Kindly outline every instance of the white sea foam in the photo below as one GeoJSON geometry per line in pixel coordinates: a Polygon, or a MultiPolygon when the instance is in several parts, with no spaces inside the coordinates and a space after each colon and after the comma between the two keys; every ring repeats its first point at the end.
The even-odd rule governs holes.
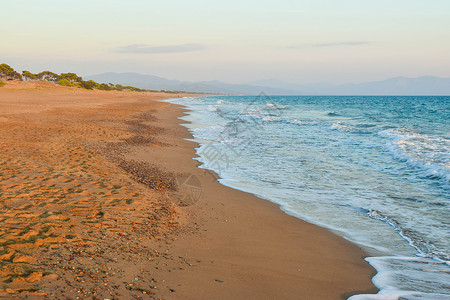
{"type": "Polygon", "coordinates": [[[424,177],[437,178],[443,180],[446,184],[450,183],[450,140],[437,137],[432,137],[422,134],[417,133],[407,129],[389,129],[378,132],[380,136],[390,139],[392,141],[386,145],[387,147],[394,157],[407,163],[412,166],[423,170],[422,174],[424,177]]]}
{"type": "Polygon", "coordinates": [[[381,289],[378,295],[358,295],[350,299],[449,299],[450,265],[444,260],[449,257],[449,236],[448,227],[449,197],[445,192],[445,182],[448,182],[449,140],[441,136],[400,125],[401,120],[394,115],[402,110],[382,105],[396,105],[400,100],[383,102],[385,98],[367,99],[345,99],[347,107],[341,108],[338,100],[331,97],[295,98],[290,103],[285,96],[280,101],[290,107],[280,113],[278,98],[273,96],[274,106],[264,102],[258,104],[256,98],[246,97],[231,97],[230,101],[218,103],[217,97],[183,102],[193,109],[193,122],[199,123],[190,127],[195,137],[205,139],[202,149],[212,141],[219,151],[227,151],[228,158],[210,162],[200,151],[198,160],[204,163],[203,168],[212,168],[219,172],[224,184],[253,193],[279,204],[287,213],[330,229],[348,239],[368,248],[370,253],[383,253],[384,257],[373,257],[367,259],[378,272],[372,281],[381,289]],[[222,134],[228,122],[248,122],[254,126],[235,137],[222,134]],[[367,105],[371,101],[381,101],[383,110],[367,105]],[[326,114],[331,111],[340,112],[331,116],[326,114]],[[256,103],[248,105],[254,99],[256,103]]]}
{"type": "Polygon", "coordinates": [[[450,299],[450,294],[436,293],[436,286],[440,286],[442,290],[450,291],[450,281],[448,281],[449,273],[448,263],[432,259],[413,257],[400,257],[389,256],[385,257],[372,257],[365,259],[377,270],[377,274],[373,279],[374,284],[381,290],[377,295],[359,295],[348,298],[352,300],[369,299],[426,299],[430,300],[439,299],[450,299]],[[444,276],[438,277],[434,276],[439,272],[444,276]],[[412,287],[415,290],[407,290],[412,287]]]}
{"type": "Polygon", "coordinates": [[[331,129],[336,130],[349,131],[353,131],[356,129],[353,127],[349,126],[339,123],[341,122],[336,122],[331,125],[331,129]]]}
{"type": "Polygon", "coordinates": [[[349,300],[450,300],[450,295],[441,294],[435,293],[426,293],[414,292],[408,291],[391,290],[386,292],[382,292],[378,294],[373,295],[367,294],[355,295],[347,299],[349,300]]]}
{"type": "Polygon", "coordinates": [[[369,126],[365,124],[353,125],[349,125],[343,124],[340,122],[336,122],[331,125],[331,130],[336,130],[348,132],[357,133],[369,134],[374,132],[373,126],[369,126]]]}
{"type": "Polygon", "coordinates": [[[228,104],[230,103],[224,100],[218,100],[216,103],[220,105],[228,104]]]}
{"type": "Polygon", "coordinates": [[[266,116],[262,118],[262,122],[274,122],[281,121],[283,120],[279,117],[271,116],[266,116]]]}

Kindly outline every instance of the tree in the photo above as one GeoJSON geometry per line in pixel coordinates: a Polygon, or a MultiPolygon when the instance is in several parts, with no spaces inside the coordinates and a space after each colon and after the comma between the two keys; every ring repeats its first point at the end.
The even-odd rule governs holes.
{"type": "Polygon", "coordinates": [[[44,71],[37,74],[37,77],[39,80],[50,81],[54,82],[57,81],[58,76],[59,75],[50,71],[44,71]]]}
{"type": "Polygon", "coordinates": [[[78,84],[68,81],[70,80],[65,79],[61,79],[57,81],[57,84],[64,86],[75,86],[78,84]]]}
{"type": "Polygon", "coordinates": [[[107,84],[103,83],[104,84],[100,84],[97,88],[101,90],[110,90],[114,89],[114,88],[107,84]]]}
{"type": "Polygon", "coordinates": [[[22,70],[22,77],[26,80],[36,80],[38,79],[38,75],[36,74],[34,74],[28,71],[24,70],[23,72],[22,70]]]}
{"type": "Polygon", "coordinates": [[[2,64],[0,64],[0,79],[3,80],[22,80],[22,76],[11,67],[8,65],[4,63],[2,64]]]}
{"type": "Polygon", "coordinates": [[[12,72],[15,70],[8,65],[3,63],[4,64],[0,64],[0,76],[2,80],[7,80],[12,72]]]}
{"type": "Polygon", "coordinates": [[[123,86],[119,84],[114,85],[113,83],[105,83],[99,84],[92,80],[87,81],[83,81],[82,77],[81,77],[74,73],[62,73],[59,75],[50,71],[44,71],[37,74],[34,74],[29,71],[25,70],[20,74],[7,64],[3,63],[4,64],[0,64],[0,86],[5,84],[1,80],[40,80],[56,82],[57,84],[65,86],[79,87],[92,90],[92,89],[107,90],[115,90],[122,91],[124,90],[141,92],[144,91],[149,91],[131,86],[123,86]]]}
{"type": "Polygon", "coordinates": [[[80,83],[80,87],[91,90],[95,88],[99,88],[98,82],[97,84],[95,81],[91,80],[87,81],[83,81],[80,83]]]}
{"type": "Polygon", "coordinates": [[[75,83],[80,83],[83,81],[81,76],[80,78],[77,74],[73,73],[61,73],[56,79],[57,81],[64,80],[64,79],[70,82],[75,83]]]}
{"type": "Polygon", "coordinates": [[[12,71],[11,78],[9,79],[16,80],[21,80],[19,81],[23,80],[22,75],[19,73],[15,71],[13,73],[12,71]]]}

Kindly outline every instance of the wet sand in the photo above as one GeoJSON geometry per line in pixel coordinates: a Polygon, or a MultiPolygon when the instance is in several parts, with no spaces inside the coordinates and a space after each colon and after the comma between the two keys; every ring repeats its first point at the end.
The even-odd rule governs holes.
{"type": "Polygon", "coordinates": [[[374,271],[363,259],[366,254],[356,246],[326,230],[286,215],[276,205],[246,193],[223,186],[217,182],[215,174],[198,168],[194,158],[196,144],[185,140],[191,136],[177,118],[185,112],[182,107],[155,101],[180,96],[176,94],[105,91],[90,91],[37,82],[9,82],[0,92],[0,298],[107,299],[230,299],[340,299],[358,291],[375,291],[370,279],[374,271]]]}

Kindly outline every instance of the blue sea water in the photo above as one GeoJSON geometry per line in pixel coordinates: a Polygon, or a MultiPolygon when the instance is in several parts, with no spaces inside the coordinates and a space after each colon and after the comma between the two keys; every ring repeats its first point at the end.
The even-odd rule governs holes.
{"type": "Polygon", "coordinates": [[[190,122],[187,126],[200,146],[197,150],[203,168],[212,169],[220,175],[223,184],[252,193],[281,205],[284,211],[299,218],[327,228],[366,249],[370,255],[366,260],[378,271],[372,282],[381,290],[377,295],[357,295],[350,299],[450,299],[450,97],[344,96],[262,96],[222,96],[175,99],[170,102],[184,105],[192,111],[184,119],[190,122]]]}

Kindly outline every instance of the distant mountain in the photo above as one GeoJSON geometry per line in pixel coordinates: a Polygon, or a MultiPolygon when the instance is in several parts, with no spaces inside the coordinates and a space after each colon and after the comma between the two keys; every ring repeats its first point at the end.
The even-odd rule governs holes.
{"type": "Polygon", "coordinates": [[[450,95],[450,78],[441,78],[430,76],[415,78],[400,77],[392,78],[382,81],[372,82],[357,84],[350,84],[339,86],[335,91],[340,94],[356,94],[379,95],[450,95]]]}
{"type": "Polygon", "coordinates": [[[109,83],[135,86],[141,88],[156,90],[196,92],[219,94],[258,94],[263,91],[269,94],[296,94],[295,91],[288,90],[281,88],[275,88],[242,84],[230,84],[217,81],[187,82],[188,81],[171,80],[157,76],[134,73],[114,73],[110,72],[101,74],[82,77],[86,80],[93,80],[100,83],[109,83]]]}
{"type": "Polygon", "coordinates": [[[93,80],[100,83],[109,83],[125,85],[132,85],[137,87],[142,88],[157,90],[172,90],[184,83],[181,81],[175,80],[171,80],[164,78],[156,76],[150,75],[146,75],[135,73],[116,73],[111,72],[90,76],[86,76],[82,78],[88,80],[93,80]]]}
{"type": "Polygon", "coordinates": [[[332,91],[336,86],[332,84],[324,82],[320,82],[309,84],[299,85],[301,84],[290,83],[284,82],[277,79],[269,79],[256,81],[249,83],[255,85],[271,87],[272,88],[281,88],[293,91],[295,91],[296,96],[300,93],[302,95],[328,94],[328,91],[332,91]]]}
{"type": "Polygon", "coordinates": [[[217,80],[211,81],[190,82],[186,81],[173,80],[151,75],[146,75],[135,73],[104,73],[96,75],[83,77],[86,80],[93,80],[100,83],[110,83],[135,86],[141,88],[156,90],[181,91],[221,94],[238,94],[255,95],[263,92],[270,95],[450,95],[450,78],[440,78],[431,76],[415,78],[400,77],[392,78],[383,81],[379,81],[356,84],[333,85],[329,83],[299,84],[283,82],[276,79],[271,79],[255,81],[247,84],[235,84],[225,83],[217,80]]]}
{"type": "Polygon", "coordinates": [[[274,79],[258,81],[251,83],[274,88],[280,87],[282,88],[294,90],[301,94],[318,95],[316,94],[327,95],[450,95],[450,78],[441,78],[430,76],[414,78],[401,77],[391,78],[383,81],[379,81],[356,84],[333,85],[328,83],[316,83],[304,85],[298,85],[279,81],[274,79]]]}

